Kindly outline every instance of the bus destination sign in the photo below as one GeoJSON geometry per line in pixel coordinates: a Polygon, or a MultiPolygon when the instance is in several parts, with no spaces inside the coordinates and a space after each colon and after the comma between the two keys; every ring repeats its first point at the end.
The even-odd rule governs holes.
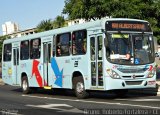
{"type": "Polygon", "coordinates": [[[127,29],[143,29],[144,30],[145,29],[145,25],[143,24],[134,24],[120,23],[112,23],[112,28],[119,28],[124,29],[122,28],[127,29]]]}
{"type": "Polygon", "coordinates": [[[146,22],[132,21],[107,21],[106,24],[106,30],[109,31],[140,31],[143,32],[141,31],[147,32],[151,32],[151,29],[148,23],[146,22]]]}

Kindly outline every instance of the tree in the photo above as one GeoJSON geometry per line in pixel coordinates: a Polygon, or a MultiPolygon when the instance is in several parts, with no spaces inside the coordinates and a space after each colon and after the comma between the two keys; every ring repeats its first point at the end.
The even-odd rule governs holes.
{"type": "Polygon", "coordinates": [[[65,25],[65,20],[63,16],[57,16],[53,22],[53,26],[54,30],[56,28],[64,27],[65,25]]]}
{"type": "Polygon", "coordinates": [[[49,20],[44,20],[42,21],[38,24],[36,32],[41,32],[53,29],[53,25],[51,19],[47,19],[49,20]]]}
{"type": "Polygon", "coordinates": [[[58,16],[54,19],[56,20],[52,20],[50,19],[41,21],[37,26],[37,28],[36,32],[41,32],[50,30],[58,28],[65,26],[65,20],[63,16],[58,16]]]}
{"type": "Polygon", "coordinates": [[[128,0],[65,0],[65,5],[63,11],[64,14],[68,14],[69,18],[69,19],[73,19],[82,18],[87,20],[94,19],[94,20],[98,18],[99,19],[106,16],[110,16],[114,18],[130,18],[141,19],[149,21],[151,25],[154,32],[154,35],[158,37],[158,39],[160,39],[158,35],[160,35],[160,0],[130,0],[132,1],[128,0]]]}

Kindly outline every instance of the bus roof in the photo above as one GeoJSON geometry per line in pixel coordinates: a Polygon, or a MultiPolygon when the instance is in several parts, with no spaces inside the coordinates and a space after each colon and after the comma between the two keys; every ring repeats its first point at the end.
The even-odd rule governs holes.
{"type": "Polygon", "coordinates": [[[62,33],[67,33],[67,32],[79,30],[92,28],[95,27],[99,27],[103,28],[101,29],[106,28],[101,25],[103,24],[107,21],[121,21],[119,20],[123,21],[124,20],[129,21],[133,21],[148,22],[144,20],[135,19],[121,18],[102,18],[102,19],[94,21],[92,21],[80,24],[69,26],[60,28],[47,31],[33,34],[20,37],[16,38],[12,38],[10,39],[4,40],[4,43],[9,43],[21,41],[31,39],[43,37],[47,36],[51,36],[62,33]]]}

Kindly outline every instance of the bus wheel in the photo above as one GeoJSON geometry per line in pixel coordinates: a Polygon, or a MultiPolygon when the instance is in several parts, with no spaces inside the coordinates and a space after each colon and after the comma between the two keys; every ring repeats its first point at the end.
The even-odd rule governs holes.
{"type": "Polygon", "coordinates": [[[82,99],[86,98],[90,95],[89,94],[85,89],[84,83],[82,77],[80,76],[81,77],[77,77],[73,79],[74,88],[75,94],[77,97],[77,98],[82,99]]]}
{"type": "Polygon", "coordinates": [[[27,77],[23,77],[22,80],[22,85],[21,83],[22,90],[24,94],[29,94],[31,91],[29,87],[29,86],[28,82],[27,77]]]}

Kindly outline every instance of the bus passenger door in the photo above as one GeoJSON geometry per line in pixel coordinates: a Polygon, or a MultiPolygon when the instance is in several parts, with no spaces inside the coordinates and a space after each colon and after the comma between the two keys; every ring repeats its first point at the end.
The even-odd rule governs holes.
{"type": "Polygon", "coordinates": [[[19,48],[18,47],[14,47],[13,50],[13,69],[9,71],[12,71],[13,73],[13,84],[18,84],[18,73],[19,59],[19,48]]]}
{"type": "Polygon", "coordinates": [[[48,66],[50,62],[51,52],[51,42],[47,42],[43,43],[43,74],[44,78],[43,76],[44,80],[44,86],[48,86],[49,84],[49,71],[48,66]]]}
{"type": "Polygon", "coordinates": [[[91,68],[91,86],[94,88],[103,88],[104,83],[103,82],[103,63],[102,59],[103,55],[103,41],[101,33],[100,35],[95,35],[90,37],[90,52],[91,56],[90,54],[91,68]]]}

